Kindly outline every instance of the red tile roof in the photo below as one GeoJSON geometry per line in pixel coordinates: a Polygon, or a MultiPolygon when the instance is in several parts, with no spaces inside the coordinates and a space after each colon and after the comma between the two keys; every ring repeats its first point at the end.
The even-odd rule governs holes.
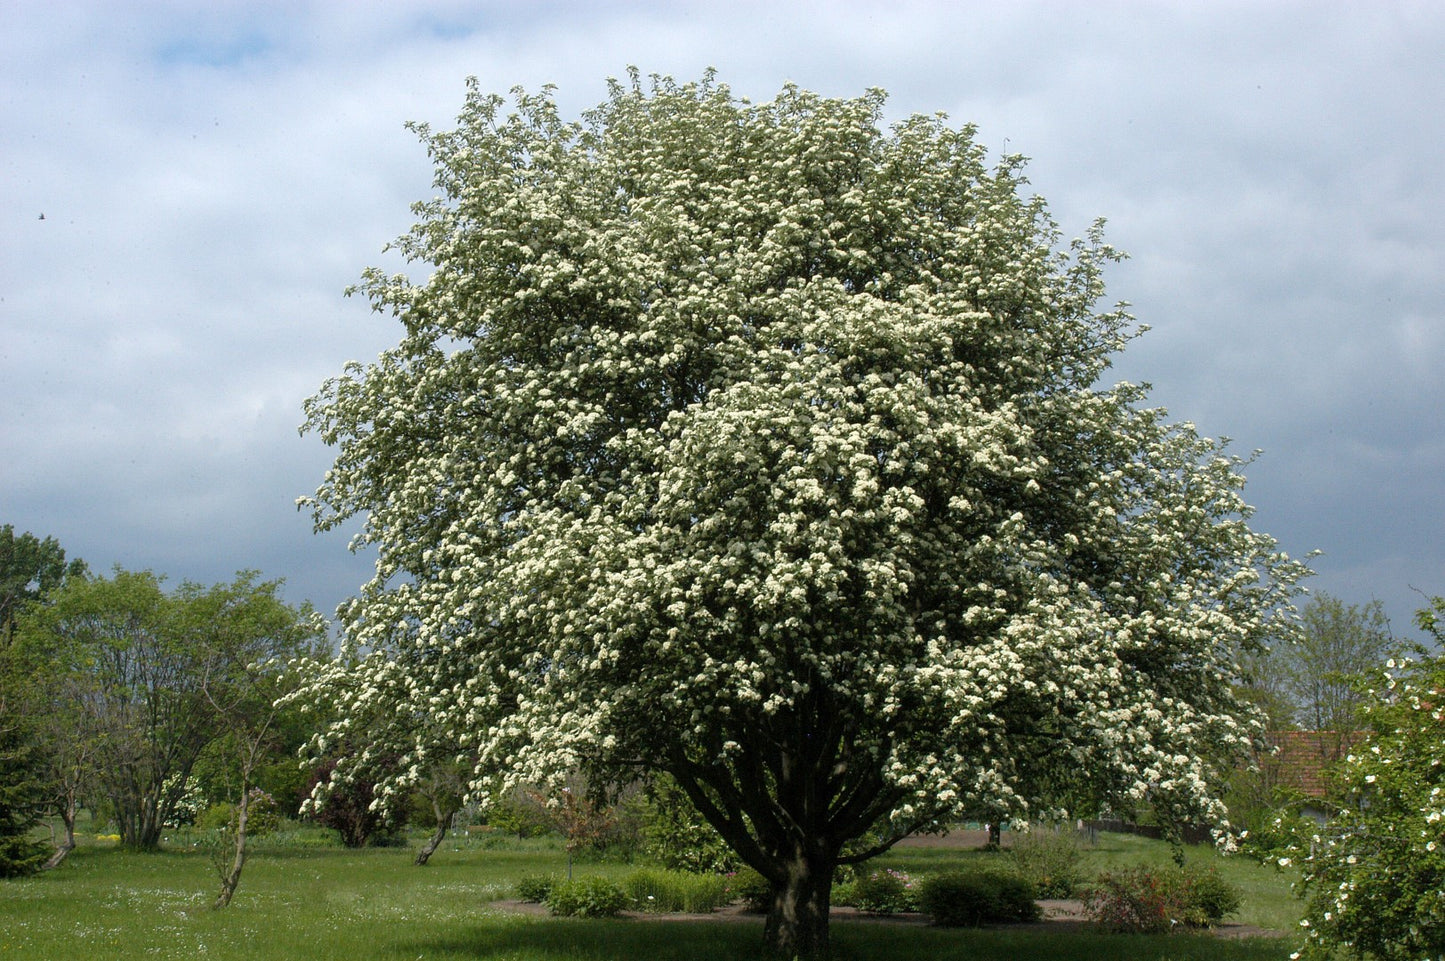
{"type": "Polygon", "coordinates": [[[1320,798],[1326,796],[1329,787],[1328,768],[1349,753],[1349,748],[1363,736],[1358,732],[1308,731],[1281,731],[1266,733],[1265,742],[1277,752],[1259,757],[1261,770],[1269,772],[1272,779],[1279,786],[1312,798],[1320,798]]]}

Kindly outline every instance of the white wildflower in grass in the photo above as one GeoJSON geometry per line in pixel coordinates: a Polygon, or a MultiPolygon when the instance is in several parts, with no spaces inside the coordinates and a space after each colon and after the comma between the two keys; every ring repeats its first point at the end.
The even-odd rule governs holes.
{"type": "Polygon", "coordinates": [[[1249,527],[1240,458],[1149,405],[1142,387],[1099,381],[1134,331],[1122,308],[1101,308],[1103,267],[1117,258],[1097,227],[1066,244],[1013,158],[989,167],[984,147],[937,115],[882,126],[883,93],[832,101],[789,86],[769,104],[741,102],[717,82],[644,84],[635,75],[578,123],[560,118],[550,92],[517,94],[512,106],[471,86],[456,130],[417,129],[435,162],[437,193],[396,248],[430,272],[425,284],[369,270],[358,290],[404,327],[404,338],[370,365],[350,365],[308,402],[306,428],[337,448],[336,463],[309,503],[319,530],[362,519],[361,542],[378,548],[377,574],[343,612],[354,661],[331,685],[352,692],[348,714],[370,718],[371,753],[400,757],[406,772],[419,748],[467,760],[473,794],[585,772],[595,782],[666,770],[741,857],[776,885],[767,936],[772,948],[809,955],[823,948],[833,867],[865,858],[901,835],[964,815],[1019,819],[1074,797],[1152,804],[1167,818],[1222,821],[1216,788],[1253,723],[1232,692],[1235,654],[1290,632],[1289,601],[1305,568],[1249,527]]]}

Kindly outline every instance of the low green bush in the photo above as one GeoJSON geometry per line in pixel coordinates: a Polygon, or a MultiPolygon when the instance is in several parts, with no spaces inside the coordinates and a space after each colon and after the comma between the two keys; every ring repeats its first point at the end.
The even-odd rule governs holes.
{"type": "MultiPolygon", "coordinates": [[[[266,837],[280,830],[283,824],[278,807],[273,796],[258,788],[250,790],[247,808],[247,836],[254,839],[266,837]]],[[[209,806],[195,820],[196,830],[209,833],[218,832],[234,833],[236,829],[237,806],[230,802],[219,802],[209,806]]]]}
{"type": "Polygon", "coordinates": [[[1077,833],[1071,826],[1035,824],[1028,830],[1013,833],[1011,845],[1004,857],[1016,873],[1034,884],[1040,898],[1072,898],[1084,879],[1082,864],[1084,853],[1077,833]]]}
{"type": "Polygon", "coordinates": [[[906,872],[890,869],[860,873],[853,883],[852,901],[859,910],[874,914],[886,915],[919,911],[919,884],[906,872]]]}
{"type": "Polygon", "coordinates": [[[772,894],[771,884],[762,875],[752,868],[745,866],[728,876],[728,888],[731,899],[742,901],[748,912],[766,912],[770,909],[772,894]]]}
{"type": "Polygon", "coordinates": [[[919,897],[920,907],[937,925],[954,927],[1028,922],[1038,920],[1042,913],[1036,902],[1036,889],[1029,881],[1016,875],[1000,871],[982,871],[970,873],[955,872],[933,875],[921,880],[919,897]]]}
{"type": "Polygon", "coordinates": [[[524,902],[539,903],[547,902],[550,892],[558,879],[553,875],[529,875],[518,880],[515,884],[516,897],[524,902]]]}
{"type": "Polygon", "coordinates": [[[665,913],[709,913],[730,902],[729,880],[725,876],[661,870],[641,870],[630,873],[622,882],[622,886],[636,910],[665,913]]]}
{"type": "Polygon", "coordinates": [[[1242,905],[1242,894],[1238,887],[1221,877],[1217,870],[1211,868],[1205,871],[1186,869],[1185,873],[1190,879],[1190,890],[1193,906],[1206,925],[1212,925],[1237,912],[1242,905]]]}
{"type": "Polygon", "coordinates": [[[1139,865],[1135,867],[1101,874],[1085,899],[1085,910],[1088,917],[1106,930],[1133,933],[1163,933],[1206,927],[1237,911],[1241,904],[1240,890],[1211,870],[1203,872],[1197,870],[1139,865]]]}
{"type": "Polygon", "coordinates": [[[586,876],[567,880],[559,880],[553,883],[547,895],[546,903],[552,915],[588,918],[614,917],[628,906],[628,897],[619,884],[607,878],[596,876],[586,876]]]}

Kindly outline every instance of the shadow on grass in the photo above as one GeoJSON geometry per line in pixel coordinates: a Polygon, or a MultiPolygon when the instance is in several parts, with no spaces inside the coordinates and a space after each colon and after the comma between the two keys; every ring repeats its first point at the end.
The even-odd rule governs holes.
{"type": "MultiPolygon", "coordinates": [[[[1205,935],[1151,936],[1026,931],[945,929],[835,920],[831,931],[834,961],[899,961],[923,957],[943,961],[1020,961],[1025,958],[1076,961],[1274,961],[1288,953],[1283,940],[1268,938],[1235,940],[1205,935]]],[[[762,956],[762,920],[709,922],[595,921],[548,919],[506,924],[484,924],[458,936],[393,944],[387,957],[525,961],[628,961],[641,957],[661,961],[754,961],[762,956]]]]}

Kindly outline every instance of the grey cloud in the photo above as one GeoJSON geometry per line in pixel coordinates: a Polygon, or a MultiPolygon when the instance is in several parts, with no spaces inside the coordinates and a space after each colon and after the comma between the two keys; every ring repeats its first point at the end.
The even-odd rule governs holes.
{"type": "Polygon", "coordinates": [[[8,137],[0,210],[0,375],[11,390],[0,423],[7,463],[0,475],[0,519],[48,535],[101,568],[113,561],[213,581],[245,566],[290,580],[288,595],[330,609],[367,577],[369,559],[346,554],[346,533],[315,537],[292,501],[315,487],[331,456],[316,438],[296,436],[302,401],[349,359],[368,360],[398,336],[389,320],[340,295],[366,265],[405,267],[380,249],[409,225],[408,204],[431,195],[429,167],[405,120],[450,124],[471,73],[489,90],[557,82],[565,110],[591,106],[628,64],[689,79],[711,64],[738,94],[765,100],[788,79],[832,96],[888,88],[890,117],[946,110],[956,123],[975,122],[987,147],[1031,155],[1030,177],[1070,236],[1105,215],[1110,239],[1133,256],[1110,273],[1111,292],[1154,329],[1119,358],[1114,374],[1155,384],[1155,399],[1203,430],[1267,452],[1249,470],[1257,523],[1296,555],[1321,546],[1319,586],[1353,600],[1381,596],[1400,628],[1421,599],[1410,587],[1445,592],[1441,502],[1445,245],[1445,175],[1436,158],[1445,134],[1445,86],[1437,77],[1445,14],[1428,5],[1059,3],[762,4],[340,4],[66,8],[70,15],[17,4],[0,17],[0,118],[8,137]]]}

